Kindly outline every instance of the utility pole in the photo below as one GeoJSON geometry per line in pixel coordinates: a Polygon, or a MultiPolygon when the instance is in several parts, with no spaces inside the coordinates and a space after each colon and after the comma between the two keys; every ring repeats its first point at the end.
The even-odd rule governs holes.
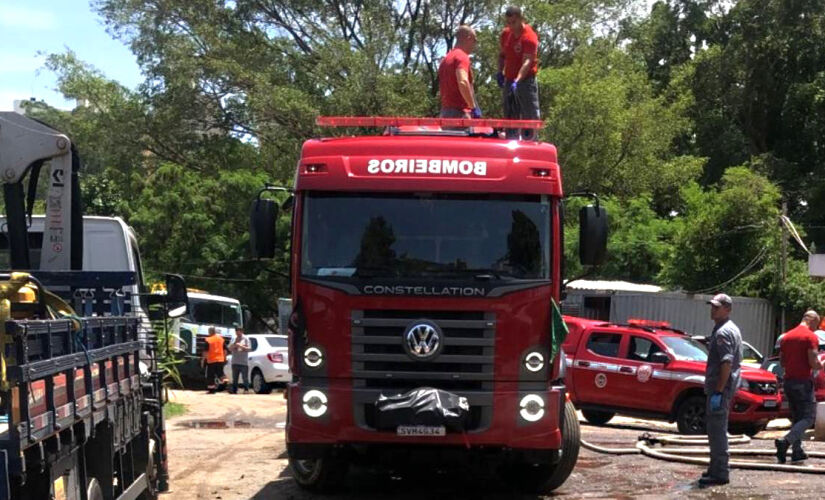
{"type": "MultiPolygon", "coordinates": [[[[787,267],[787,234],[786,219],[788,211],[787,206],[787,201],[783,199],[782,204],[781,237],[780,271],[780,293],[784,295],[786,287],[787,267]]],[[[783,305],[780,310],[780,331],[784,331],[786,326],[785,319],[786,311],[783,305]]]]}

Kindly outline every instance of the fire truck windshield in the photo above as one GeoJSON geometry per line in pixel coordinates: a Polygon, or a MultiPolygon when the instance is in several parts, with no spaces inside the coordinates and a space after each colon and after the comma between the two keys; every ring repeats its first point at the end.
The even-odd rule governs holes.
{"type": "Polygon", "coordinates": [[[499,279],[550,279],[550,206],[548,197],[535,195],[439,194],[394,194],[328,193],[309,193],[305,199],[303,216],[301,274],[305,276],[362,279],[374,278],[499,279]]]}

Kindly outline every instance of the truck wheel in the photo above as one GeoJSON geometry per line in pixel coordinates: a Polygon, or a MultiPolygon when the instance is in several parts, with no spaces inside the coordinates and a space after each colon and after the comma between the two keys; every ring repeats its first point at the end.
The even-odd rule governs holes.
{"type": "Polygon", "coordinates": [[[261,372],[257,369],[255,369],[252,374],[252,387],[255,393],[260,394],[269,394],[271,390],[270,386],[265,380],[261,372]]]}
{"type": "Polygon", "coordinates": [[[560,460],[555,464],[537,464],[518,462],[512,464],[510,468],[506,470],[506,479],[516,488],[525,492],[540,494],[545,494],[553,491],[561,486],[572,472],[577,461],[580,447],[580,429],[576,411],[571,402],[565,404],[564,419],[562,430],[562,446],[560,460]]]}
{"type": "Polygon", "coordinates": [[[687,398],[682,402],[677,411],[677,426],[680,433],[688,435],[697,435],[706,434],[705,409],[707,399],[703,396],[692,396],[687,398]]]}
{"type": "Polygon", "coordinates": [[[591,424],[599,426],[603,425],[607,423],[612,419],[615,414],[614,412],[610,412],[595,410],[582,410],[582,413],[585,419],[591,424]]]}
{"type": "Polygon", "coordinates": [[[341,487],[347,473],[348,465],[345,461],[329,456],[323,458],[313,459],[297,459],[289,458],[289,464],[296,482],[303,488],[311,491],[322,492],[331,492],[341,487]]]}
{"type": "Polygon", "coordinates": [[[97,479],[92,477],[87,483],[87,500],[104,500],[102,489],[97,479]]]}

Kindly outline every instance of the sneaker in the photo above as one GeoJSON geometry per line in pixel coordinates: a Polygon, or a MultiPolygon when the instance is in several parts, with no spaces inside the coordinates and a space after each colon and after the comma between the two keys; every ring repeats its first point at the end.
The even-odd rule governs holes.
{"type": "Polygon", "coordinates": [[[783,465],[786,461],[787,450],[788,450],[790,444],[784,439],[775,440],[776,454],[779,463],[783,465]]]}
{"type": "Polygon", "coordinates": [[[700,478],[698,482],[699,486],[703,488],[706,487],[729,484],[729,478],[719,478],[708,475],[709,476],[704,476],[700,478]]]}
{"type": "Polygon", "coordinates": [[[809,458],[807,454],[801,449],[797,449],[799,450],[793,450],[791,458],[791,462],[798,462],[806,460],[809,458]]]}

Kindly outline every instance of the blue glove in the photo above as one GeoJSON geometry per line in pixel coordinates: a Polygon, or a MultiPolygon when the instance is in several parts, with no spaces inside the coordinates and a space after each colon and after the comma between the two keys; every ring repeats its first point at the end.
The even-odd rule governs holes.
{"type": "Polygon", "coordinates": [[[512,83],[511,81],[510,87],[509,89],[511,93],[516,94],[518,85],[518,83],[517,81],[513,81],[512,83]]]}
{"type": "Polygon", "coordinates": [[[710,398],[710,408],[712,412],[717,412],[721,410],[722,400],[722,394],[719,392],[715,392],[710,398]]]}
{"type": "Polygon", "coordinates": [[[475,107],[471,112],[471,117],[475,119],[478,119],[482,117],[482,113],[480,108],[479,107],[475,107]]]}
{"type": "Polygon", "coordinates": [[[506,81],[504,76],[502,72],[498,72],[495,76],[496,80],[498,84],[499,88],[504,88],[505,82],[506,81]]]}

